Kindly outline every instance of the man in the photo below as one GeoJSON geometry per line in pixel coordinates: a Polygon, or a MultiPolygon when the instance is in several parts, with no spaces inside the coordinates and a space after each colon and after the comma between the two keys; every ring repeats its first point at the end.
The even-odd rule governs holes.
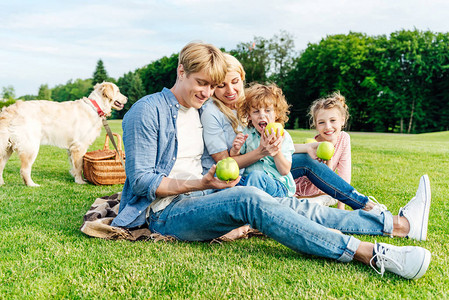
{"type": "Polygon", "coordinates": [[[331,228],[351,233],[367,233],[375,235],[388,235],[424,239],[427,233],[428,209],[430,202],[430,188],[427,176],[422,177],[416,196],[401,211],[399,216],[393,216],[388,212],[375,213],[362,210],[345,211],[313,204],[305,200],[301,202],[294,198],[274,198],[259,189],[251,187],[235,187],[240,178],[230,182],[221,181],[214,176],[215,165],[202,177],[201,157],[203,150],[202,128],[199,117],[198,110],[213,93],[215,87],[225,79],[226,65],[222,52],[212,45],[200,43],[190,43],[180,52],[175,85],[170,89],[144,97],[134,104],[123,120],[123,137],[127,154],[126,169],[127,177],[123,190],[119,213],[111,225],[130,228],[148,224],[151,231],[182,240],[199,241],[214,239],[242,225],[247,224],[292,249],[301,252],[348,262],[354,259],[381,269],[381,273],[387,270],[409,279],[417,279],[425,273],[430,262],[430,252],[420,247],[398,247],[381,243],[372,244],[327,229],[331,228]]]}

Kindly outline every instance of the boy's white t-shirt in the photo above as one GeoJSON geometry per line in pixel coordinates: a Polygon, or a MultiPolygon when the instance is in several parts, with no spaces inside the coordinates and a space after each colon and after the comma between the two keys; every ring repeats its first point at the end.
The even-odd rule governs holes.
{"type": "MultiPolygon", "coordinates": [[[[178,145],[177,157],[174,165],[170,173],[167,177],[169,178],[190,180],[202,178],[202,170],[201,158],[204,150],[203,135],[203,128],[199,116],[198,110],[194,108],[187,108],[180,105],[176,122],[178,145]]],[[[162,210],[171,203],[171,202],[177,195],[161,198],[157,198],[149,207],[155,212],[162,210]]]]}

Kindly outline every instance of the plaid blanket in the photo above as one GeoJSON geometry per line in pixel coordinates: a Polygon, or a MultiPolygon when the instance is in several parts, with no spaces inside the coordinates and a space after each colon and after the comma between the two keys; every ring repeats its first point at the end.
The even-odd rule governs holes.
{"type": "MultiPolygon", "coordinates": [[[[83,221],[84,221],[80,229],[83,233],[89,236],[99,238],[115,240],[123,240],[138,241],[142,240],[163,241],[174,241],[175,238],[168,236],[164,236],[156,233],[152,233],[145,225],[140,227],[130,229],[126,228],[111,226],[112,220],[117,216],[120,202],[121,192],[108,196],[97,198],[84,216],[83,221]]],[[[236,234],[228,234],[211,241],[211,243],[218,242],[218,243],[231,241],[244,238],[246,239],[253,236],[262,236],[262,234],[256,230],[248,227],[246,228],[243,229],[236,234]]]]}
{"type": "Polygon", "coordinates": [[[118,213],[120,201],[121,192],[108,196],[97,198],[84,216],[83,220],[84,220],[83,224],[80,229],[84,233],[89,236],[99,238],[117,240],[123,239],[132,241],[147,240],[159,241],[160,240],[175,240],[171,237],[166,237],[159,234],[153,233],[146,227],[139,227],[130,229],[119,227],[115,227],[110,225],[112,221],[118,213]]]}

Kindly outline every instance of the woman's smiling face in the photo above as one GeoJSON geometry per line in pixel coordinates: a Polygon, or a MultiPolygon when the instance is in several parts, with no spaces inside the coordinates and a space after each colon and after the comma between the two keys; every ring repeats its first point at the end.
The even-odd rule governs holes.
{"type": "Polygon", "coordinates": [[[227,73],[225,79],[222,84],[218,85],[215,90],[214,94],[216,98],[222,102],[228,107],[235,110],[235,105],[243,92],[244,87],[243,85],[243,81],[240,74],[236,71],[232,71],[227,73]]]}

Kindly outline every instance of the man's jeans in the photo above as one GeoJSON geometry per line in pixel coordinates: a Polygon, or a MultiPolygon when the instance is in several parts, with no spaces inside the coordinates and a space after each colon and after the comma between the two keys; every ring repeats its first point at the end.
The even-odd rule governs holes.
{"type": "Polygon", "coordinates": [[[359,209],[365,207],[369,199],[368,197],[359,193],[349,184],[328,167],[328,166],[313,159],[307,153],[294,153],[292,159],[291,173],[295,179],[300,177],[305,176],[318,188],[335,199],[339,200],[354,209],[359,209]]]}
{"type": "Polygon", "coordinates": [[[241,179],[237,185],[240,186],[253,186],[258,188],[266,192],[270,195],[274,197],[284,197],[288,196],[288,192],[287,188],[283,183],[278,180],[274,179],[263,171],[255,170],[251,172],[246,176],[242,176],[241,179]]]}
{"type": "Polygon", "coordinates": [[[149,219],[149,230],[168,236],[172,236],[180,240],[193,241],[202,241],[217,238],[238,227],[247,224],[286,246],[296,251],[346,262],[351,260],[360,243],[356,238],[331,231],[326,228],[334,228],[345,233],[379,235],[391,235],[393,228],[393,221],[391,213],[387,212],[376,214],[361,210],[349,211],[326,207],[293,197],[275,198],[254,187],[244,187],[238,186],[214,193],[210,190],[179,195],[165,209],[155,213],[151,212],[149,219]]]}

